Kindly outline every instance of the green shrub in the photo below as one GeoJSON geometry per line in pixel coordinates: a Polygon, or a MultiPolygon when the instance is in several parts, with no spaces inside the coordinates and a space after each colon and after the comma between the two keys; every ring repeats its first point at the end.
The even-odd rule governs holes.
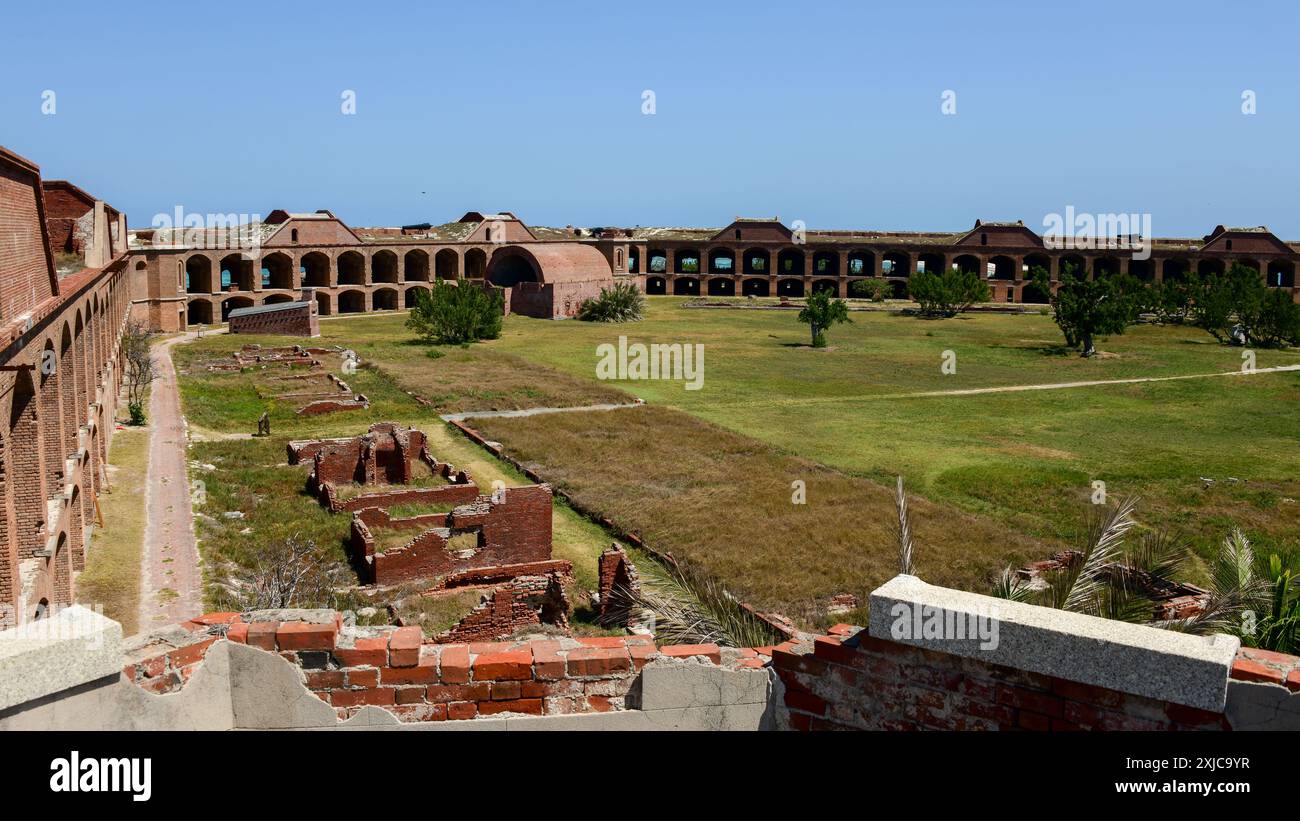
{"type": "Polygon", "coordinates": [[[920,304],[922,315],[950,317],[964,311],[977,302],[987,302],[991,297],[990,287],[976,272],[948,269],[938,273],[925,271],[917,273],[910,278],[909,291],[912,298],[920,304]]]}
{"type": "Polygon", "coordinates": [[[130,419],[131,426],[143,426],[147,421],[146,416],[142,402],[130,402],[128,408],[130,419]]]}
{"type": "Polygon", "coordinates": [[[580,320],[589,321],[619,323],[639,320],[643,317],[645,308],[645,298],[632,283],[616,283],[611,289],[602,288],[599,297],[586,300],[580,306],[577,316],[580,320]]]}
{"type": "Polygon", "coordinates": [[[851,323],[848,313],[847,304],[843,299],[833,298],[828,291],[822,290],[814,293],[807,298],[805,307],[801,310],[797,318],[799,322],[809,324],[811,333],[812,347],[823,348],[827,345],[825,331],[834,324],[851,323]]]}
{"type": "Polygon", "coordinates": [[[891,284],[886,280],[878,279],[855,280],[849,284],[849,295],[856,298],[865,298],[877,303],[882,302],[891,294],[891,284]]]}
{"type": "Polygon", "coordinates": [[[503,296],[501,290],[488,291],[473,284],[453,285],[441,280],[436,280],[431,291],[416,291],[416,302],[405,324],[423,341],[442,344],[461,344],[486,339],[495,339],[500,336],[503,314],[503,296]]]}

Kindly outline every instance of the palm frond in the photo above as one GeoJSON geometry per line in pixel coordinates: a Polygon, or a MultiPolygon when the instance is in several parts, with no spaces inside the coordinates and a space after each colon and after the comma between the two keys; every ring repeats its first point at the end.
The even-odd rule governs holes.
{"type": "Polygon", "coordinates": [[[1006,567],[995,581],[990,593],[994,597],[1010,601],[1030,603],[1035,597],[1035,590],[1012,568],[1006,567]]]}
{"type": "Polygon", "coordinates": [[[1119,501],[1115,507],[1105,509],[1104,513],[1090,515],[1087,542],[1084,549],[1082,562],[1057,577],[1067,583],[1065,589],[1053,594],[1063,610],[1097,615],[1102,610],[1108,584],[1105,571],[1118,557],[1126,535],[1136,524],[1133,514],[1138,499],[1130,497],[1119,501]]]}
{"type": "Polygon", "coordinates": [[[652,622],[655,638],[659,644],[695,644],[710,643],[731,647],[758,647],[781,643],[785,637],[769,624],[747,609],[714,579],[701,577],[679,568],[670,570],[661,578],[642,578],[639,590],[634,591],[620,584],[610,591],[610,609],[619,623],[652,622]]]}

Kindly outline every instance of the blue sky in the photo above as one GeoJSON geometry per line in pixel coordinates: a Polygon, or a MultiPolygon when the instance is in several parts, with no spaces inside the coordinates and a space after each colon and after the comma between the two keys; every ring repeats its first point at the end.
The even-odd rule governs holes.
{"type": "Polygon", "coordinates": [[[47,178],[68,178],[128,212],[132,226],[146,226],[158,211],[242,213],[328,208],[357,226],[447,221],[470,209],[513,210],[528,222],[553,225],[723,225],[736,215],[802,219],[810,228],[964,229],[976,219],[1021,219],[1039,229],[1045,214],[1065,211],[1150,213],[1157,236],[1201,236],[1218,224],[1268,225],[1286,238],[1299,239],[1300,66],[1294,45],[1300,8],[1296,3],[761,3],[313,3],[129,4],[6,1],[0,35],[0,143],[39,163],[47,178]],[[343,90],[356,91],[356,115],[340,114],[343,90]],[[940,113],[943,91],[956,91],[956,116],[940,113]],[[41,94],[56,91],[57,114],[41,114],[41,94]],[[1241,113],[1243,90],[1256,92],[1257,114],[1241,113]],[[655,91],[656,114],[642,115],[642,92],[655,91]]]}

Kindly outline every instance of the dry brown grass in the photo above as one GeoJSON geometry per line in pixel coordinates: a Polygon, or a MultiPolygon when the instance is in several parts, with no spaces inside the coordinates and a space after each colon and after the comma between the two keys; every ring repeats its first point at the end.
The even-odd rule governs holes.
{"type": "MultiPolygon", "coordinates": [[[[572,495],[576,503],[640,534],[650,547],[670,554],[723,581],[729,589],[755,605],[777,609],[808,623],[820,621],[826,597],[843,592],[856,593],[865,604],[867,592],[898,573],[898,553],[890,522],[896,517],[891,491],[867,479],[848,476],[667,408],[648,406],[639,409],[475,420],[485,435],[503,443],[509,453],[539,470],[543,477],[572,495]],[[792,504],[792,482],[806,482],[807,504],[792,504]]],[[[996,572],[1008,564],[1040,557],[1060,547],[1011,532],[996,522],[910,497],[918,572],[931,583],[984,592],[996,572]]]]}

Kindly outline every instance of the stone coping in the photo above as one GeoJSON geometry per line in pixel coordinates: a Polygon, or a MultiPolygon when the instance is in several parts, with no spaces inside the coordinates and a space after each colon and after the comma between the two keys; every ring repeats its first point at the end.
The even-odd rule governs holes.
{"type": "Polygon", "coordinates": [[[47,618],[28,622],[9,630],[0,631],[0,710],[70,689],[121,672],[123,653],[122,630],[118,623],[80,605],[73,605],[59,609],[47,618]]]}
{"type": "Polygon", "coordinates": [[[1222,712],[1226,702],[1228,678],[1241,642],[1227,635],[1196,636],[1143,625],[1137,625],[929,585],[915,576],[900,575],[871,592],[869,636],[901,643],[1210,711],[1222,712]]]}

